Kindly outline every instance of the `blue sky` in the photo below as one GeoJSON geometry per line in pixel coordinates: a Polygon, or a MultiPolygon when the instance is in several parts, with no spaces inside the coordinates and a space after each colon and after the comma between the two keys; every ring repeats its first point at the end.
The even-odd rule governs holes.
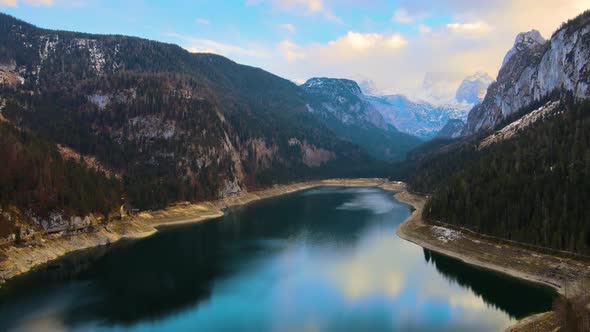
{"type": "Polygon", "coordinates": [[[346,0],[151,0],[0,0],[0,10],[41,27],[94,33],[131,35],[178,44],[193,52],[212,52],[224,55],[238,62],[260,67],[292,80],[301,81],[314,76],[331,76],[373,81],[381,91],[419,94],[423,77],[426,73],[433,72],[444,78],[441,82],[452,90],[459,79],[476,71],[485,71],[495,77],[505,53],[510,48],[517,33],[535,28],[548,37],[561,23],[590,7],[590,0],[498,0],[494,1],[462,0],[366,0],[362,1],[346,0]]]}

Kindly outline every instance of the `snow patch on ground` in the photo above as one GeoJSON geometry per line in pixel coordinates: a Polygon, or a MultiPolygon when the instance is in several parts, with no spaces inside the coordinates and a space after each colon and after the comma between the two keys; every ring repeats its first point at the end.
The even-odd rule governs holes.
{"type": "Polygon", "coordinates": [[[439,226],[433,226],[432,228],[433,232],[438,240],[444,243],[447,243],[462,238],[462,234],[459,232],[454,230],[439,226]]]}

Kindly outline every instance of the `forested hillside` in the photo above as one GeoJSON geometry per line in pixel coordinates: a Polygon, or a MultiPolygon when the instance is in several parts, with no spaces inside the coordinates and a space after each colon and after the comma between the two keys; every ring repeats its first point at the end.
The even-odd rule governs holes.
{"type": "Polygon", "coordinates": [[[89,167],[79,160],[62,157],[56,146],[45,141],[30,132],[20,130],[5,122],[0,122],[0,159],[2,163],[0,170],[0,240],[12,234],[20,235],[19,228],[24,225],[23,231],[34,225],[38,228],[50,225],[36,224],[32,220],[52,220],[55,224],[50,226],[70,226],[70,216],[86,216],[92,213],[104,220],[122,204],[121,183],[114,175],[108,176],[102,171],[89,167]]]}
{"type": "Polygon", "coordinates": [[[458,144],[451,151],[423,161],[412,181],[413,188],[422,191],[432,191],[432,196],[425,209],[424,217],[429,220],[440,221],[491,235],[541,246],[590,254],[590,213],[586,205],[590,200],[590,112],[590,102],[574,103],[571,98],[566,98],[553,112],[525,129],[520,130],[514,137],[483,146],[480,138],[458,144]]]}
{"type": "Polygon", "coordinates": [[[326,176],[345,176],[365,167],[370,159],[363,149],[340,139],[307,110],[304,93],[295,84],[257,68],[241,65],[220,56],[209,54],[193,54],[177,46],[130,37],[94,35],[41,29],[6,15],[0,15],[0,66],[2,114],[9,121],[37,133],[46,140],[64,145],[78,152],[96,157],[101,162],[121,175],[124,189],[132,205],[141,209],[162,207],[169,203],[181,200],[193,201],[224,196],[244,190],[281,182],[326,176]]]}

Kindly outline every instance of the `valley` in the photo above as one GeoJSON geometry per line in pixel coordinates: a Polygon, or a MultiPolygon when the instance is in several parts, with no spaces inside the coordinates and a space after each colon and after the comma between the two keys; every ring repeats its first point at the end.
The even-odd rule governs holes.
{"type": "MultiPolygon", "coordinates": [[[[43,28],[0,12],[0,323],[15,331],[58,330],[74,331],[163,330],[187,328],[286,331],[296,330],[537,331],[590,331],[590,118],[590,11],[579,11],[556,27],[514,33],[514,28],[483,21],[426,26],[423,17],[396,11],[391,22],[403,32],[382,34],[348,31],[338,39],[304,45],[294,41],[310,32],[282,22],[278,33],[290,36],[260,53],[255,38],[246,48],[169,32],[154,40],[116,34],[98,34],[43,28]],[[399,61],[413,52],[416,59],[428,59],[417,73],[413,62],[384,62],[383,52],[399,61]],[[261,57],[262,68],[236,63],[218,49],[237,55],[238,60],[261,57]],[[457,38],[463,38],[450,59],[445,52],[428,54],[457,38]],[[497,59],[468,51],[481,48],[484,40],[495,45],[488,49],[497,59]],[[490,39],[496,29],[509,30],[514,41],[509,50],[505,35],[490,39]],[[349,65],[362,58],[373,58],[361,67],[368,71],[359,74],[349,65]],[[413,47],[438,35],[436,43],[413,47]],[[182,47],[168,41],[182,39],[182,47]],[[378,86],[367,75],[379,78],[378,86]]],[[[16,2],[7,12],[61,10],[63,4],[16,2]]],[[[244,10],[261,10],[267,18],[282,10],[282,5],[265,1],[244,4],[244,10]]],[[[336,20],[322,2],[298,19],[306,20],[317,14],[336,20]]],[[[212,22],[199,17],[196,27],[204,33],[212,22]]],[[[248,40],[228,33],[234,41],[248,40]]]]}

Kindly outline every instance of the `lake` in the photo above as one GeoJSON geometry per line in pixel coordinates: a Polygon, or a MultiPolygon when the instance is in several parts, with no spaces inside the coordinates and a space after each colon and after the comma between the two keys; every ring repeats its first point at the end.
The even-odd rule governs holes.
{"type": "Polygon", "coordinates": [[[409,207],[395,200],[390,192],[374,188],[343,188],[321,187],[229,209],[224,217],[195,224],[166,228],[152,237],[135,241],[127,241],[70,255],[36,271],[15,279],[0,290],[0,326],[7,331],[500,331],[524,316],[550,310],[555,294],[551,289],[467,265],[459,261],[427,250],[397,237],[395,230],[411,213],[409,207]]]}

